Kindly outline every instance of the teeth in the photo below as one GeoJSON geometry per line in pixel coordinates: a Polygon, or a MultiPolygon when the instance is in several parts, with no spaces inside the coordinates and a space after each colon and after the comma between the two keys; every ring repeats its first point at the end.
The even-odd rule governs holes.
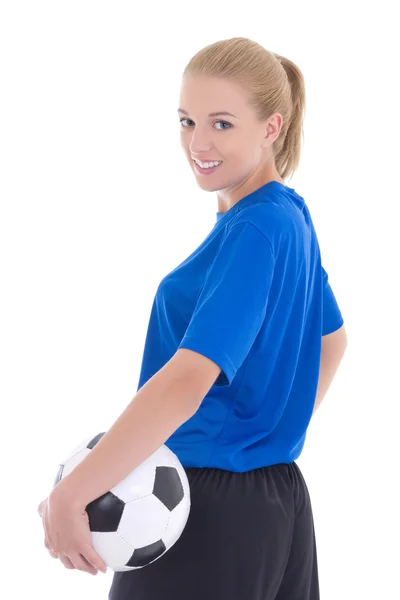
{"type": "Polygon", "coordinates": [[[202,163],[200,161],[196,160],[195,162],[201,166],[203,168],[210,168],[218,165],[221,164],[222,161],[217,161],[202,163]]]}

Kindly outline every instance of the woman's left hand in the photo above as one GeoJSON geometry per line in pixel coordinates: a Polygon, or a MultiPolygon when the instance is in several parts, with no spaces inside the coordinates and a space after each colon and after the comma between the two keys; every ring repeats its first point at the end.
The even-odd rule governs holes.
{"type": "Polygon", "coordinates": [[[42,519],[45,536],[45,545],[52,557],[59,558],[67,569],[76,569],[96,575],[98,570],[106,572],[107,566],[102,559],[92,547],[87,510],[78,509],[60,495],[54,492],[39,504],[38,511],[42,519]]]}

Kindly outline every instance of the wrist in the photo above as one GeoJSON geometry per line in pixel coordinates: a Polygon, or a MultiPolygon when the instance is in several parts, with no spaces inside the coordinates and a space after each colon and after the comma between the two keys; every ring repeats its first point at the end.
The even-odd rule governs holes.
{"type": "Polygon", "coordinates": [[[58,505],[62,505],[62,509],[74,512],[83,512],[86,508],[80,499],[77,492],[69,482],[68,478],[67,478],[60,481],[57,485],[52,491],[50,495],[52,498],[58,505]]]}

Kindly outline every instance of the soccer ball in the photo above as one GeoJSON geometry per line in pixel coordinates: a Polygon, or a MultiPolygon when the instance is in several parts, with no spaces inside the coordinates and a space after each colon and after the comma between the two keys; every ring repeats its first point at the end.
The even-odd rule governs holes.
{"type": "MultiPolygon", "coordinates": [[[[162,446],[108,492],[88,504],[86,508],[89,519],[92,546],[108,566],[115,571],[129,571],[144,567],[161,557],[179,538],[186,524],[190,510],[190,489],[185,470],[176,455],[166,445],[162,446]]],[[[71,452],[66,460],[62,461],[54,483],[54,487],[75,468],[89,453],[103,436],[103,432],[84,441],[71,452]]]]}

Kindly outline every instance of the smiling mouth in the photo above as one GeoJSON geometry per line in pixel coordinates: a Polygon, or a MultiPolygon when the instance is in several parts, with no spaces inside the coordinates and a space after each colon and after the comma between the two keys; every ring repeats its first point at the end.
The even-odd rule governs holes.
{"type": "Polygon", "coordinates": [[[204,171],[208,170],[212,171],[211,170],[215,169],[223,164],[223,161],[208,161],[211,162],[219,162],[217,163],[219,164],[208,167],[203,167],[195,160],[193,160],[194,165],[200,169],[204,171]]]}
{"type": "MultiPolygon", "coordinates": [[[[222,163],[222,161],[218,160],[203,160],[205,161],[200,161],[204,164],[209,163],[207,164],[216,162],[218,163],[222,163]]],[[[195,159],[191,159],[198,164],[199,164],[199,161],[195,159]]]]}

